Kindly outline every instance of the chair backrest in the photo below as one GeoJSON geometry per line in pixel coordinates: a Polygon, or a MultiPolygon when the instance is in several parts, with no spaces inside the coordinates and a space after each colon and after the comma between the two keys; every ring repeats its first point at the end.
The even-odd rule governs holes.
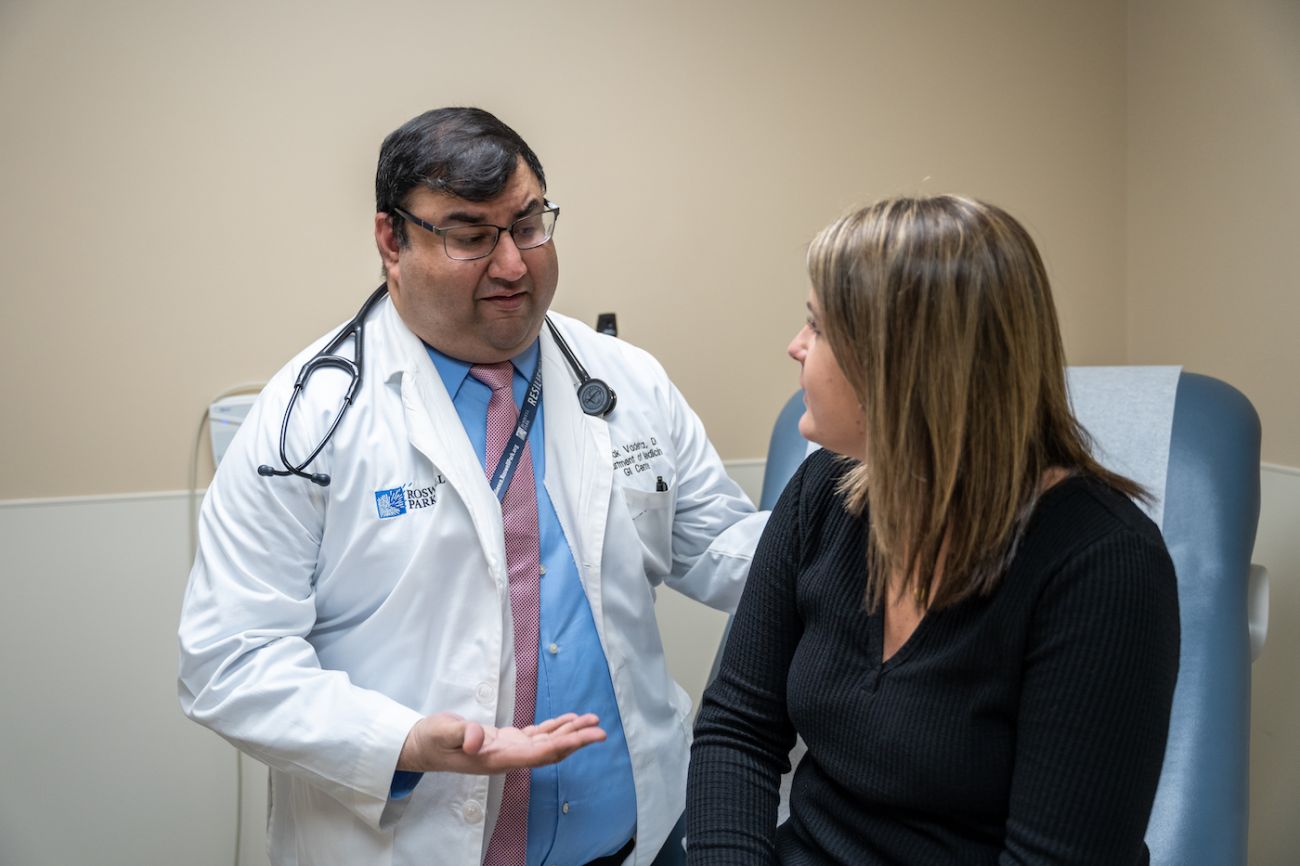
{"type": "Polygon", "coordinates": [[[1168,747],[1147,835],[1153,865],[1246,864],[1247,854],[1250,679],[1251,661],[1248,604],[1250,563],[1260,508],[1260,426],[1257,414],[1243,394],[1220,380],[1184,372],[1178,382],[1170,446],[1162,530],[1178,576],[1182,642],[1168,747]]]}
{"type": "Polygon", "coordinates": [[[781,409],[772,431],[766,460],[759,506],[763,511],[772,509],[778,497],[799,466],[813,447],[798,431],[798,422],[804,411],[803,395],[801,390],[795,392],[781,409]]]}
{"type": "MultiPolygon", "coordinates": [[[[1167,750],[1147,835],[1153,866],[1244,866],[1246,862],[1251,647],[1248,608],[1250,561],[1259,514],[1260,425],[1257,414],[1245,396],[1227,384],[1207,376],[1175,371],[1167,456],[1162,503],[1162,530],[1178,575],[1182,644],[1167,750]]],[[[802,411],[802,393],[795,393],[781,411],[771,437],[760,506],[769,509],[807,453],[809,444],[798,434],[797,423],[802,411]]],[[[1087,389],[1126,378],[1129,369],[1137,379],[1144,368],[1083,368],[1071,371],[1072,396],[1080,422],[1098,439],[1098,454],[1107,450],[1107,435],[1096,432],[1115,427],[1114,416],[1128,417],[1130,408],[1122,401],[1081,399],[1087,389]],[[1085,370],[1104,372],[1101,377],[1074,375],[1085,370]]]]}

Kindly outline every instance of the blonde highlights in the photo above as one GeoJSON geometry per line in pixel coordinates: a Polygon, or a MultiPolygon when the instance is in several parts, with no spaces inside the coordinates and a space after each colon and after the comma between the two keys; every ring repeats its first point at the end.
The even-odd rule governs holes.
{"type": "Polygon", "coordinates": [[[845,216],[824,229],[810,245],[807,262],[822,329],[839,364],[865,410],[866,462],[849,472],[842,485],[852,511],[869,511],[867,602],[875,610],[893,578],[895,591],[911,591],[925,606],[944,607],[971,596],[991,594],[1004,573],[1047,470],[1057,468],[1095,475],[1130,496],[1144,496],[1139,486],[1100,467],[1090,456],[1088,438],[1070,412],[1066,393],[1064,353],[1046,271],[1031,237],[1015,219],[997,207],[960,196],[887,199],[845,216]]]}

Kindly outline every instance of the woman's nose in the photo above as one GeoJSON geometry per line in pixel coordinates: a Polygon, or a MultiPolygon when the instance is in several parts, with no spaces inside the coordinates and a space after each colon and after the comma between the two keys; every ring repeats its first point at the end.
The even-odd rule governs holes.
{"type": "Polygon", "coordinates": [[[790,343],[787,348],[787,354],[798,363],[802,364],[807,350],[805,337],[807,329],[805,324],[796,334],[790,343]]]}

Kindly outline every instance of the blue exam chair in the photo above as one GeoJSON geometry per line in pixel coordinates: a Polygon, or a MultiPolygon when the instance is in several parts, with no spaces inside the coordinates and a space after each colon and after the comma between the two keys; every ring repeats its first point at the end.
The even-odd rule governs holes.
{"type": "MultiPolygon", "coordinates": [[[[1176,371],[1164,491],[1162,529],[1178,575],[1182,642],[1180,664],[1164,764],[1146,837],[1153,866],[1244,866],[1247,862],[1250,664],[1262,649],[1267,625],[1267,572],[1250,562],[1258,520],[1260,497],[1260,424],[1255,410],[1241,392],[1212,377],[1176,371]]],[[[1099,390],[1141,379],[1146,368],[1072,368],[1071,395],[1079,421],[1092,433],[1103,463],[1108,430],[1127,424],[1132,404],[1099,390]]],[[[771,437],[759,507],[769,510],[810,449],[796,428],[803,409],[801,392],[792,396],[780,413],[771,437]]]]}

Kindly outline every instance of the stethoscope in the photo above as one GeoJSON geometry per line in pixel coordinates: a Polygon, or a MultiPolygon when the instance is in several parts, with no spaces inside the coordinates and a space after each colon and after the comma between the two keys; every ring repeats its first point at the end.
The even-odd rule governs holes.
{"type": "MultiPolygon", "coordinates": [[[[293,390],[283,416],[279,440],[279,456],[284,469],[277,469],[265,464],[258,466],[257,473],[265,477],[297,475],[321,486],[329,486],[331,479],[328,474],[305,472],[306,468],[319,454],[330,440],[353,401],[362,381],[364,353],[364,321],[375,305],[387,294],[388,288],[385,282],[370,295],[353,318],[320,350],[305,363],[296,378],[293,390]],[[350,380],[337,414],[321,441],[305,460],[295,466],[289,461],[286,451],[287,434],[292,410],[314,371],[327,367],[336,368],[348,373],[350,380]],[[340,348],[350,338],[355,340],[355,360],[337,354],[340,348]]],[[[553,338],[578,381],[576,388],[579,404],[587,415],[605,418],[615,409],[617,396],[606,382],[589,375],[548,315],[545,322],[553,338]]],[[[540,357],[536,377],[540,380],[540,357]]]]}

